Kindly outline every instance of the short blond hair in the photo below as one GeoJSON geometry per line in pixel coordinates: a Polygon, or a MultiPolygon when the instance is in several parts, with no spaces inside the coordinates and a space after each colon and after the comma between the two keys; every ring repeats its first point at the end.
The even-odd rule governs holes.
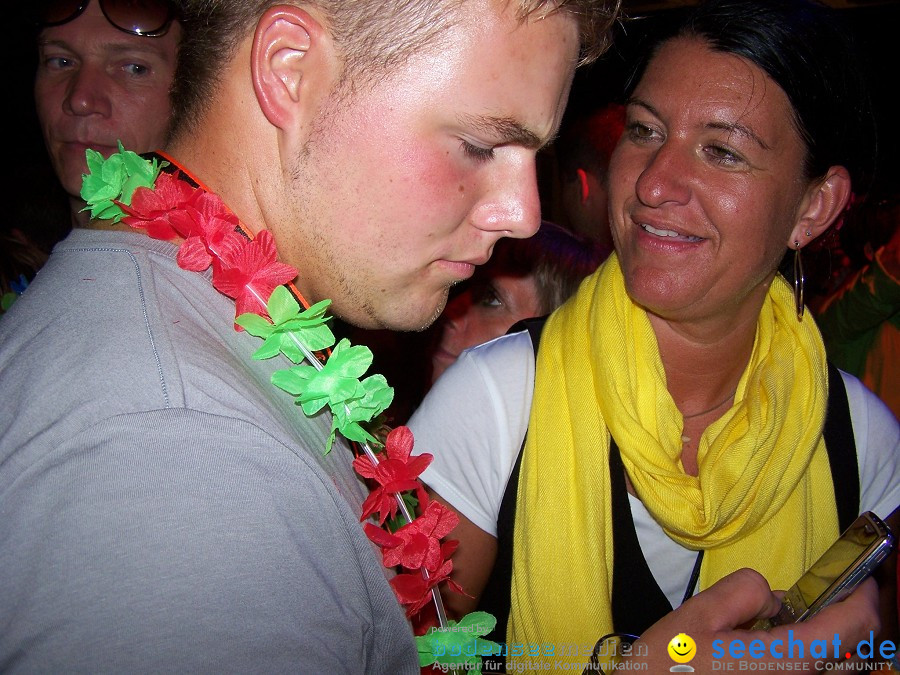
{"type": "MultiPolygon", "coordinates": [[[[335,43],[342,52],[344,66],[342,81],[351,84],[364,73],[367,82],[389,72],[419,50],[434,43],[454,25],[467,0],[310,0],[295,4],[315,9],[326,20],[335,43]]],[[[173,110],[171,136],[178,136],[195,130],[217,88],[222,64],[233,59],[238,45],[251,34],[260,18],[270,7],[280,4],[291,4],[289,0],[180,0],[184,36],[180,45],[173,95],[173,110]]],[[[588,63],[599,57],[611,43],[611,29],[618,15],[621,0],[513,0],[518,6],[516,12],[521,21],[545,17],[557,12],[566,12],[575,16],[579,22],[581,43],[580,64],[588,63]]]]}

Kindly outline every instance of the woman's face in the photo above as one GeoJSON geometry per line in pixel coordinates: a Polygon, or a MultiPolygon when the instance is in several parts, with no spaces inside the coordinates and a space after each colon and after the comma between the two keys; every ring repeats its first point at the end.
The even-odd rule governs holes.
{"type": "Polygon", "coordinates": [[[462,351],[491,340],[502,335],[519,320],[538,316],[543,313],[536,281],[532,275],[517,275],[490,269],[490,262],[472,280],[468,288],[456,295],[447,305],[438,323],[439,335],[437,344],[432,354],[432,383],[456,360],[462,351]]]}
{"type": "Polygon", "coordinates": [[[800,219],[814,192],[802,169],[807,150],[794,126],[791,106],[784,92],[759,68],[741,57],[711,51],[702,40],[677,38],[663,44],[648,67],[627,106],[626,129],[612,158],[610,172],[610,211],[613,236],[631,298],[665,320],[754,319],[786,248],[798,237],[807,244],[800,219]]]}

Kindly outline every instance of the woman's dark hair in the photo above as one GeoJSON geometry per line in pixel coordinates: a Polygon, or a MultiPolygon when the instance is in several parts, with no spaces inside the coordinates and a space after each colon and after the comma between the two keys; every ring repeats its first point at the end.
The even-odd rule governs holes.
{"type": "Polygon", "coordinates": [[[793,108],[795,125],[807,148],[806,172],[809,178],[822,177],[831,166],[842,165],[849,171],[856,195],[864,195],[872,184],[876,155],[876,123],[864,73],[851,36],[843,27],[835,10],[812,0],[708,0],[686,12],[682,19],[664,33],[631,82],[635,86],[643,69],[663,42],[674,37],[695,37],[707,42],[713,50],[742,57],[758,66],[785,92],[793,108]]]}

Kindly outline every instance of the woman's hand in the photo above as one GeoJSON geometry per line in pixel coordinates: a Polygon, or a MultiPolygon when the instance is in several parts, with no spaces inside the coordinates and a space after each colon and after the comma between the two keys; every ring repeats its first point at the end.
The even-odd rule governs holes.
{"type": "Polygon", "coordinates": [[[735,661],[754,662],[760,671],[768,669],[764,665],[794,663],[792,670],[816,672],[830,662],[841,661],[848,652],[854,653],[859,642],[879,632],[878,591],[875,581],[868,579],[848,598],[825,609],[807,622],[778,626],[769,631],[753,631],[740,628],[758,619],[772,617],[780,607],[779,595],[770,590],[764,578],[753,570],[743,569],[731,574],[689,600],[649,628],[633,648],[633,655],[626,661],[647,662],[649,672],[667,672],[675,664],[668,652],[668,643],[681,632],[690,636],[696,645],[696,654],[688,663],[697,673],[739,671],[740,665],[727,665],[735,661]],[[820,641],[814,654],[809,653],[813,641],[820,641]],[[639,645],[646,645],[646,655],[638,656],[644,650],[639,645]]]}

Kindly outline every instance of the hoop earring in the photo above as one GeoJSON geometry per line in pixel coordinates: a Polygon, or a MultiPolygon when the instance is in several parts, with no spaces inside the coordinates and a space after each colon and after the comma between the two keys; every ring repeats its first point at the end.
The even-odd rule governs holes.
{"type": "Polygon", "coordinates": [[[794,278],[793,282],[794,290],[794,296],[798,321],[802,320],[805,311],[804,300],[804,286],[805,278],[801,254],[800,242],[795,240],[794,273],[794,278]]]}

